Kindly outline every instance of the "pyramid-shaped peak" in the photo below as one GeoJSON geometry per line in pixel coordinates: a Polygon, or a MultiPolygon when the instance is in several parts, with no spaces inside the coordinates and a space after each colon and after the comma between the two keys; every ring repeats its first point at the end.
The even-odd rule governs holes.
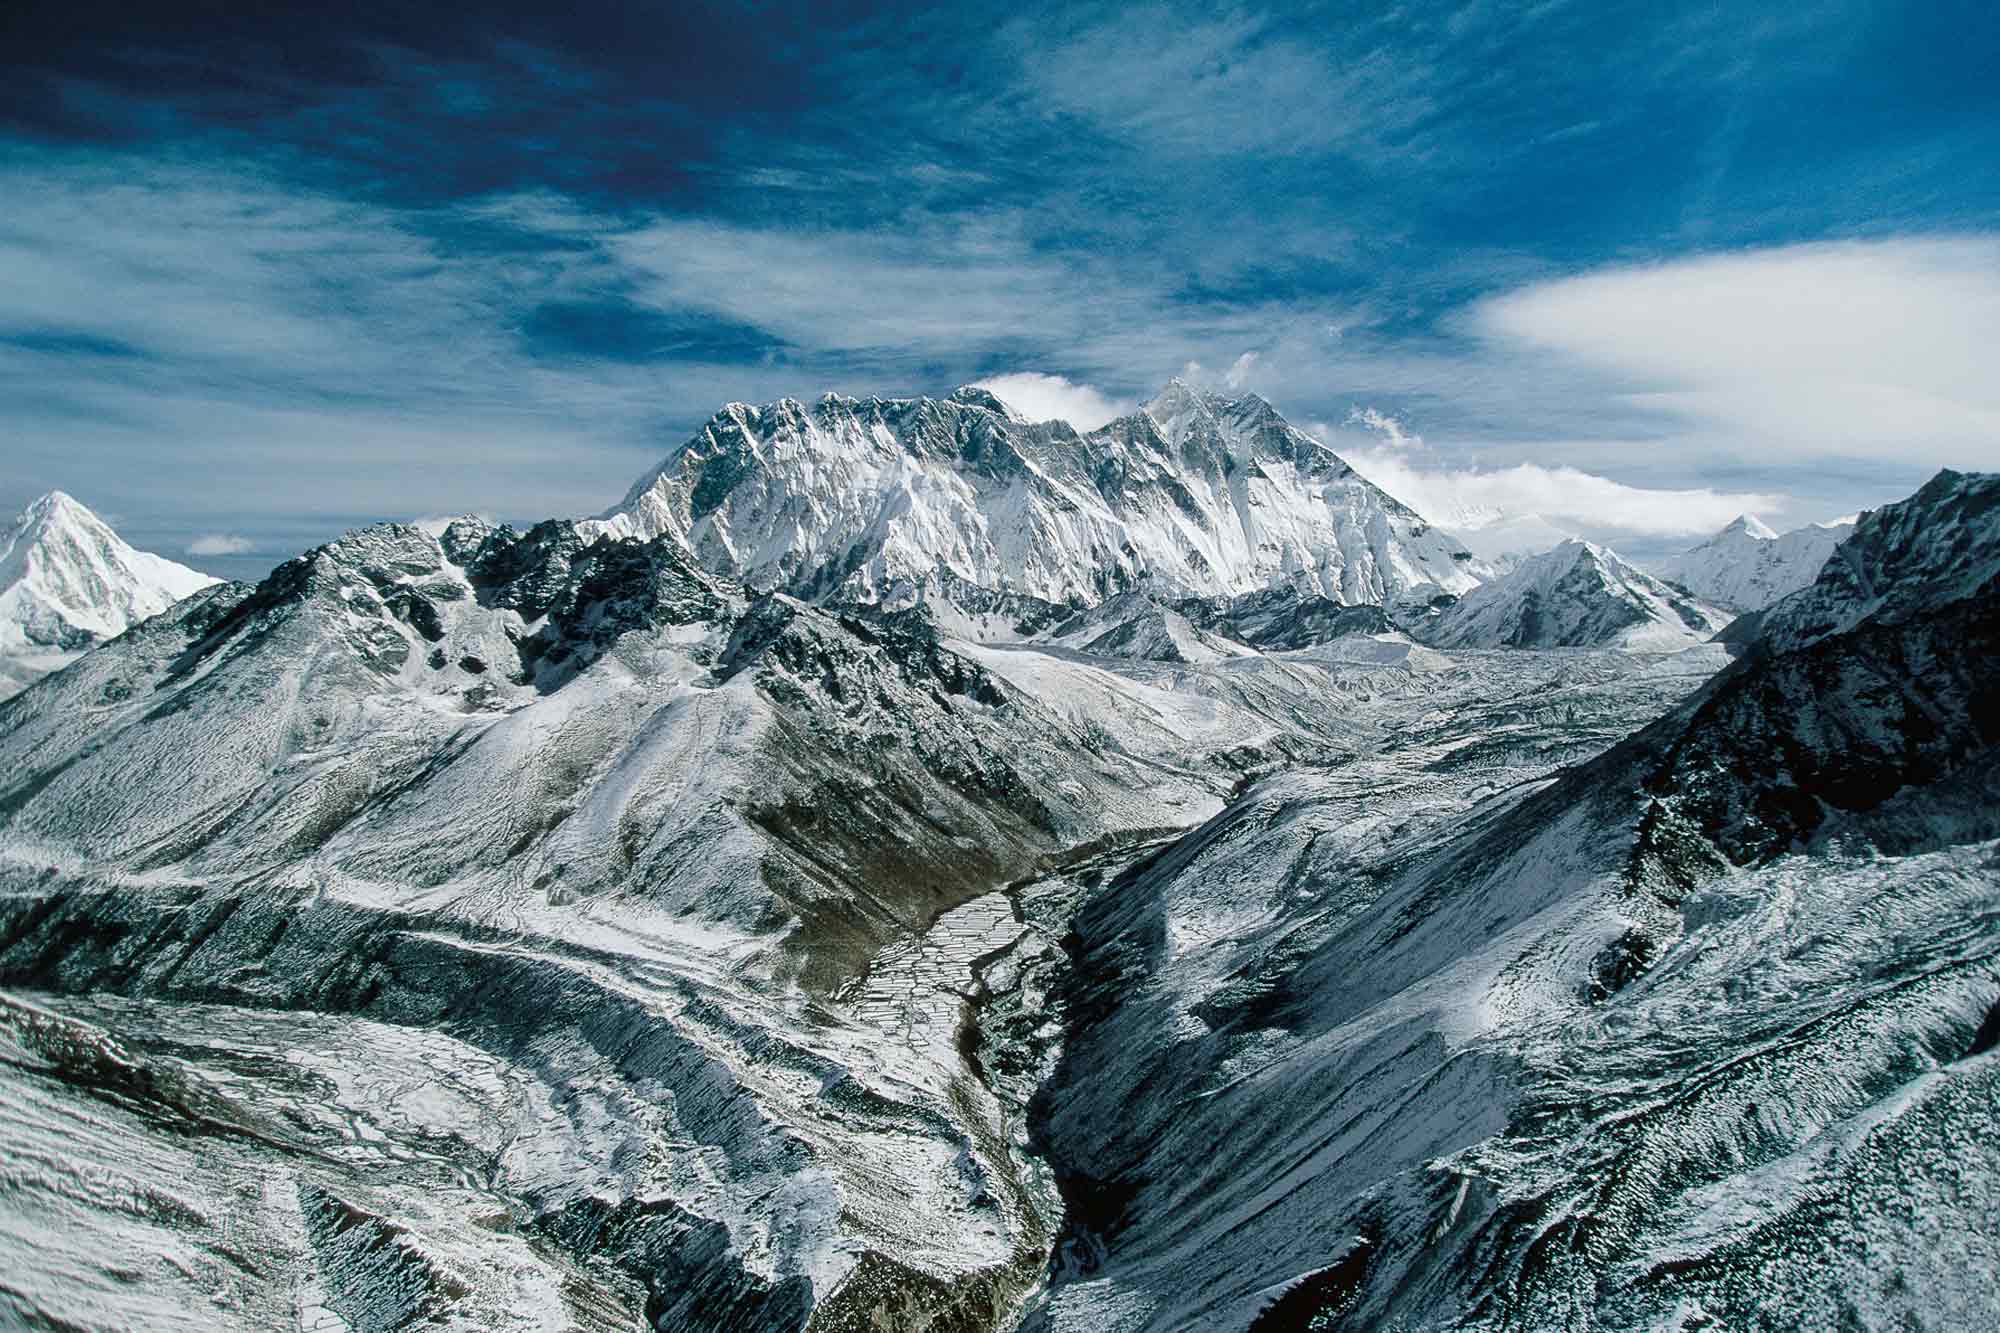
{"type": "Polygon", "coordinates": [[[29,504],[22,516],[25,521],[84,522],[102,524],[103,520],[87,507],[66,492],[52,489],[29,504]]]}
{"type": "Polygon", "coordinates": [[[1552,563],[1573,564],[1587,561],[1598,563],[1617,560],[1616,554],[1608,548],[1582,538],[1570,537],[1561,542],[1548,553],[1552,563]]]}
{"type": "Polygon", "coordinates": [[[1723,531],[1721,535],[1727,536],[1741,533],[1757,540],[1774,540],[1779,534],[1752,514],[1744,513],[1736,517],[1723,531]]]}
{"type": "Polygon", "coordinates": [[[949,395],[949,401],[962,405],[993,411],[1009,421],[1025,422],[1027,417],[988,389],[979,385],[969,384],[960,386],[949,395]]]}
{"type": "Polygon", "coordinates": [[[1207,406],[1211,400],[1211,396],[1179,376],[1173,376],[1154,398],[1145,404],[1144,411],[1158,419],[1163,415],[1176,415],[1207,406]]]}

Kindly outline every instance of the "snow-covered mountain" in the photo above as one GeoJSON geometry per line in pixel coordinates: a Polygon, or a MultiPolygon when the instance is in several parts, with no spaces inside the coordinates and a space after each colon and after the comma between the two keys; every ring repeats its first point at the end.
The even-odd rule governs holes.
{"type": "Polygon", "coordinates": [[[1738,613],[1758,610],[1812,583],[1836,546],[1853,531],[1853,523],[1809,525],[1780,535],[1747,513],[1701,544],[1659,562],[1650,571],[1711,605],[1738,613]]]}
{"type": "Polygon", "coordinates": [[[923,599],[962,607],[964,589],[1080,608],[1136,588],[1161,598],[1236,594],[1285,585],[1347,604],[1381,604],[1412,590],[1464,591],[1476,585],[1482,567],[1458,542],[1370,483],[1255,396],[1227,399],[1175,381],[1141,411],[1081,434],[1063,422],[1029,422],[983,389],[962,389],[945,399],[857,399],[828,395],[810,406],[788,399],[759,408],[733,403],[587,530],[636,537],[673,536],[715,573],[815,601],[904,605],[923,599]]]}
{"type": "Polygon", "coordinates": [[[1425,641],[1439,647],[1499,648],[1616,647],[1636,651],[1674,651],[1705,641],[1727,625],[1731,616],[1685,596],[1623,561],[1613,551],[1574,538],[1543,554],[1523,560],[1508,573],[1469,592],[1418,632],[1425,641]]]}
{"type": "MultiPolygon", "coordinates": [[[[365,528],[283,565],[260,584],[204,588],[0,707],[0,1157],[0,1322],[37,1326],[690,1329],[912,1328],[980,1333],[1406,1327],[1498,1330],[1991,1326],[2000,1297],[1982,1246],[2000,1202],[2000,880],[2000,478],[1947,475],[1863,520],[1811,587],[1768,607],[1744,652],[1416,648],[1372,608],[1286,587],[1172,600],[1132,592],[1085,611],[941,576],[955,614],[1035,623],[1011,641],[955,639],[931,612],[754,591],[701,567],[677,534],[623,538],[597,524],[365,528]]],[[[1497,618],[1506,634],[1626,641],[1683,613],[1590,548],[1497,618]]]]}
{"type": "Polygon", "coordinates": [[[52,491],[30,504],[0,535],[0,699],[69,662],[92,645],[114,636],[218,580],[159,556],[130,547],[92,511],[61,491],[52,491]]]}
{"type": "Polygon", "coordinates": [[[1200,629],[1175,607],[1161,603],[1141,593],[1131,592],[1117,595],[1066,620],[1036,639],[1094,654],[1164,662],[1216,662],[1227,658],[1253,656],[1255,650],[1224,635],[1200,629]]]}

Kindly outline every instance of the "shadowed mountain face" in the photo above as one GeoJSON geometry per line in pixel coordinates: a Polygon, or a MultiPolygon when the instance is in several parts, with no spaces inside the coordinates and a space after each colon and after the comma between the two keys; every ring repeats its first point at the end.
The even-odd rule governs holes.
{"type": "Polygon", "coordinates": [[[1358,607],[1339,580],[1402,548],[1406,510],[1355,490],[1391,535],[1287,578],[1174,584],[1135,539],[1130,589],[1105,599],[956,566],[892,516],[838,579],[815,574],[818,536],[749,542],[750,484],[786,512],[799,441],[868,439],[924,494],[958,484],[987,523],[1004,489],[1037,526],[1080,475],[1130,536],[1170,475],[1347,480],[1344,467],[1260,407],[1172,390],[1143,415],[1079,438],[979,398],[736,412],[749,467],[711,484],[670,462],[625,514],[704,496],[703,529],[604,521],[361,529],[248,584],[205,587],[0,706],[0,1134],[17,1171],[1,1211],[0,1313],[23,1325],[750,1329],[1621,1328],[1983,1322],[1991,1312],[1996,974],[1999,482],[1952,474],[1864,519],[1812,586],[1767,609],[1736,646],[1631,653],[1702,610],[1589,547],[1493,598],[1383,580],[1358,607]],[[788,591],[740,584],[753,548],[788,591]],[[886,595],[893,570],[926,583],[920,606],[886,595]]]}

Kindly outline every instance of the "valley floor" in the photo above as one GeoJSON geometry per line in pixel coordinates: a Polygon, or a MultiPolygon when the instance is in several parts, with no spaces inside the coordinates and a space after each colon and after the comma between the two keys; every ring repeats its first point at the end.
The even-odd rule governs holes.
{"type": "MultiPolygon", "coordinates": [[[[886,947],[829,994],[789,995],[671,941],[672,923],[612,906],[590,931],[548,934],[545,908],[500,935],[371,911],[329,917],[305,966],[351,974],[345,991],[286,991],[278,1008],[217,1001],[246,990],[237,971],[271,964],[206,946],[260,911],[196,931],[165,919],[204,910],[184,891],[19,882],[9,896],[8,972],[42,989],[15,993],[0,1011],[5,1036],[0,1305],[13,1321],[55,1327],[166,1327],[191,1315],[214,1327],[392,1328],[416,1318],[464,1328],[634,1327],[642,1317],[702,1328],[702,1309],[748,1310],[755,1327],[842,1327],[843,1294],[886,1285],[937,1327],[1005,1327],[1027,1308],[1068,1328],[1120,1324],[1114,1308],[1078,1304],[1106,1244],[1086,1218],[1069,1217],[1093,1145],[1043,1140],[1074,1131],[1038,1103],[1063,1054],[1077,909],[1179,846],[1145,826],[1141,799],[1125,833],[1052,861],[1041,875],[968,899],[886,947]],[[703,1287],[702,1254],[735,1253],[746,1290],[703,1287]],[[674,1035],[675,1050],[645,1052],[644,1033],[591,1028],[656,1022],[674,1035]],[[103,957],[86,969],[60,943],[88,938],[103,957]],[[609,995],[630,1011],[612,1019],[579,1012],[609,995]],[[808,1306],[800,1284],[834,1283],[808,1306]]],[[[1719,648],[1655,657],[1585,652],[1432,654],[1384,639],[1195,667],[1102,659],[1060,650],[961,647],[996,676],[1097,727],[1107,752],[1175,772],[1244,808],[1310,799],[1351,862],[1391,862],[1500,811],[1673,703],[1724,663],[1719,648]]],[[[1276,861],[1217,887],[1174,923],[1176,953],[1289,925],[1287,865],[1276,861]]],[[[289,907],[263,914],[256,929],[283,932],[289,907]]]]}

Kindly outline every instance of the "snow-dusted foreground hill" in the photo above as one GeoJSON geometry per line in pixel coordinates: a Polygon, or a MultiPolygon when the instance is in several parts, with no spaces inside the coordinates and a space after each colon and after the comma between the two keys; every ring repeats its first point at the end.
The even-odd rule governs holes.
{"type": "Polygon", "coordinates": [[[1317,592],[1130,598],[993,643],[954,637],[922,610],[822,606],[718,578],[671,531],[643,539],[595,525],[365,529],[246,585],[209,588],[0,706],[0,1046],[0,1321],[61,1326],[844,1329],[1797,1326],[1989,1322],[1994,1312],[1996,889],[2000,480],[1950,476],[1867,518],[1815,587],[1767,611],[1760,641],[1671,653],[1424,646],[1317,592]]]}
{"type": "Polygon", "coordinates": [[[1083,901],[1061,998],[1071,1026],[1054,1076],[1037,1093],[1037,1127],[1072,1204],[1058,1275],[1027,1322],[1038,1329],[1988,1327],[2000,1313],[2000,1051],[2000,478],[1943,475],[1909,501],[1869,515],[1814,586],[1771,609],[1766,638],[1687,701],[1601,757],[1465,804],[1420,727],[1374,761],[1266,780],[1207,826],[1134,865],[1083,901]]]}
{"type": "Polygon", "coordinates": [[[193,593],[216,583],[215,579],[151,553],[134,550],[89,509],[58,490],[38,498],[0,534],[0,700],[73,660],[93,644],[109,639],[193,593]]]}

